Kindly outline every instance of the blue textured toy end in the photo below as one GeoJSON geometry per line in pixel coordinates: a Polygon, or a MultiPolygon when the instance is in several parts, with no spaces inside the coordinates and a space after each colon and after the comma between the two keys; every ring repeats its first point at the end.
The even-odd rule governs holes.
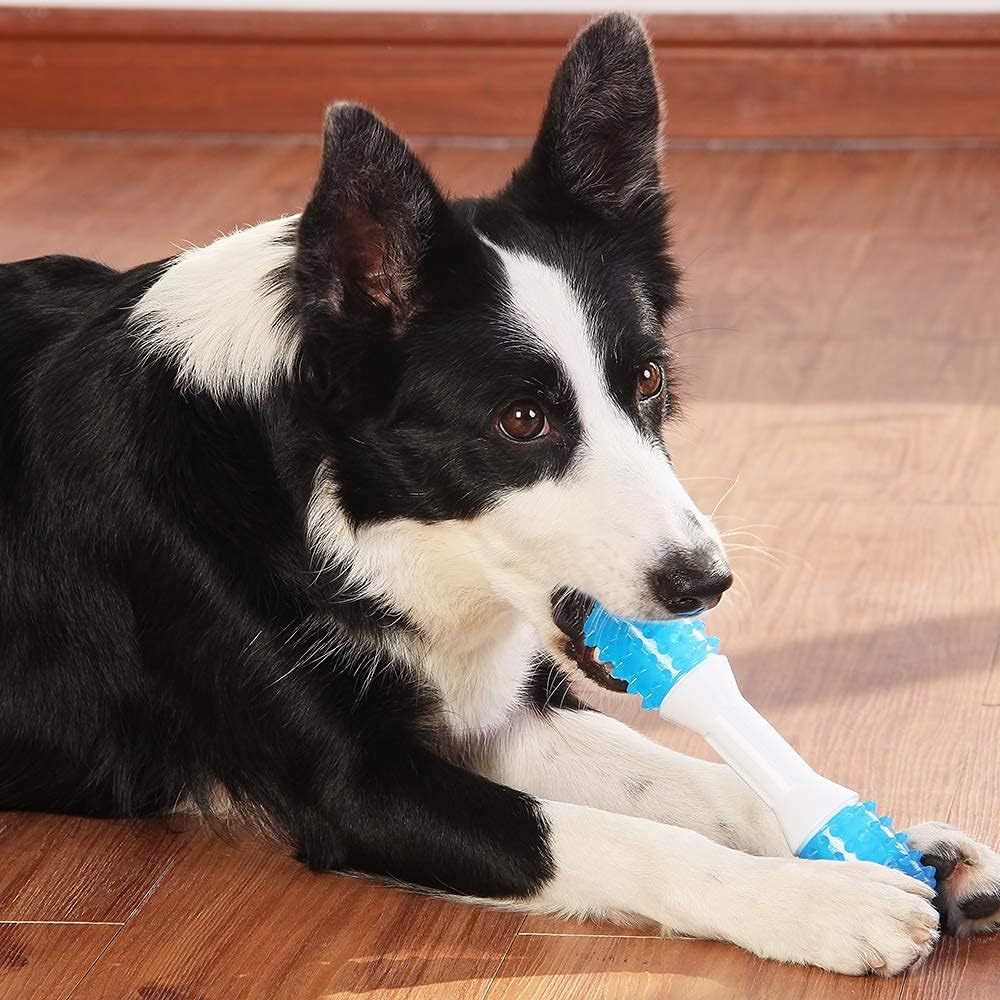
{"type": "Polygon", "coordinates": [[[718,649],[719,641],[716,637],[707,635],[703,621],[688,619],[661,621],[646,621],[617,618],[596,604],[584,623],[584,643],[594,648],[597,659],[612,666],[611,676],[626,682],[630,693],[641,695],[644,708],[657,709],[678,680],[718,649]]]}
{"type": "Polygon", "coordinates": [[[897,870],[923,881],[936,890],[936,874],[933,868],[922,865],[920,853],[910,848],[905,834],[893,831],[890,818],[879,816],[875,802],[863,802],[845,807],[832,818],[827,825],[810,839],[798,854],[805,859],[871,861],[897,870]]]}

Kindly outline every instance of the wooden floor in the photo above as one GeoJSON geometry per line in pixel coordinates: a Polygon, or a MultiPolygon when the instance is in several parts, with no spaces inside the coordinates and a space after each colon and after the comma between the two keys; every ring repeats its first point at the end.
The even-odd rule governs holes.
{"type": "MultiPolygon", "coordinates": [[[[748,696],[825,774],[875,795],[903,824],[923,818],[946,818],[995,843],[1000,839],[1000,159],[998,150],[885,151],[675,151],[670,158],[680,256],[687,267],[687,306],[675,323],[676,346],[689,373],[688,422],[673,431],[672,450],[693,494],[710,510],[719,499],[741,585],[714,618],[748,696]]],[[[0,815],[0,998],[175,1000],[342,997],[547,998],[984,998],[998,995],[1000,941],[945,942],[922,971],[894,981],[854,980],[761,962],[729,946],[490,912],[411,896],[348,878],[312,875],[266,846],[160,824],[113,824],[44,816],[0,815]]],[[[68,250],[126,266],[302,205],[317,161],[314,148],[281,144],[0,138],[0,260],[68,250]]],[[[424,152],[442,180],[460,194],[502,182],[520,151],[430,148],[424,152]]],[[[620,702],[612,709],[670,745],[704,754],[696,742],[620,702]]]]}

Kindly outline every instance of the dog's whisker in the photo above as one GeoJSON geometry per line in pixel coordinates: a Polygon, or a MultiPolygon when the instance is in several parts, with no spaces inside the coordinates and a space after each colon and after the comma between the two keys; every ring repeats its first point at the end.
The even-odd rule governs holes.
{"type": "MultiPolygon", "coordinates": [[[[736,529],[721,535],[726,545],[729,545],[729,539],[748,538],[762,545],[766,545],[765,541],[758,535],[751,531],[736,529]]],[[[735,542],[732,544],[739,544],[735,542]]]]}
{"type": "Polygon", "coordinates": [[[750,551],[756,551],[760,554],[766,554],[773,558],[780,566],[785,567],[787,560],[792,562],[811,573],[815,572],[813,564],[800,554],[790,550],[771,546],[766,547],[749,545],[742,543],[735,543],[726,546],[727,552],[750,551]]]}
{"type": "Polygon", "coordinates": [[[764,558],[781,568],[785,568],[785,563],[771,552],[761,546],[757,546],[744,544],[735,544],[727,548],[727,553],[754,555],[764,558]]]}
{"type": "Polygon", "coordinates": [[[722,480],[732,482],[733,478],[732,476],[700,476],[678,477],[678,482],[685,483],[699,481],[717,481],[722,480]]]}
{"type": "MultiPolygon", "coordinates": [[[[728,528],[719,533],[724,537],[732,532],[750,529],[779,529],[778,525],[770,523],[758,522],[760,523],[751,523],[742,525],[737,528],[728,528]]],[[[718,515],[721,517],[728,515],[718,515]]]]}
{"type": "Polygon", "coordinates": [[[750,620],[753,613],[754,605],[753,599],[748,585],[744,577],[740,574],[734,574],[734,588],[738,599],[735,605],[736,614],[738,620],[741,624],[750,620]]]}
{"type": "Polygon", "coordinates": [[[722,495],[717,502],[709,517],[710,520],[714,518],[722,504],[734,490],[738,484],[740,479],[740,473],[738,473],[727,490],[722,495]]]}

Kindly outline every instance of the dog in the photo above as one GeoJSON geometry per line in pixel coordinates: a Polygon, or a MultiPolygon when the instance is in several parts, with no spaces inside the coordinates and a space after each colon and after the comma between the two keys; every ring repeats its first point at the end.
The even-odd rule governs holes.
{"type": "Polygon", "coordinates": [[[678,272],[667,241],[668,200],[660,178],[661,105],[650,45],[639,21],[609,14],[580,33],[559,68],[532,151],[498,195],[449,201],[405,142],[369,110],[345,103],[328,110],[319,178],[303,213],[236,232],[202,248],[121,272],[87,260],[56,256],[3,265],[0,278],[0,808],[128,818],[224,808],[273,830],[313,870],[350,872],[488,905],[606,920],[651,919],[670,932],[732,942],[762,957],[849,973],[897,974],[930,953],[941,927],[964,936],[1000,925],[1000,856],[943,823],[920,824],[907,833],[941,880],[937,905],[921,882],[873,864],[808,862],[791,857],[774,818],[728,767],[680,756],[586,706],[587,692],[619,686],[582,640],[582,617],[596,599],[618,614],[661,618],[695,613],[715,604],[732,581],[718,533],[680,486],[663,443],[663,425],[675,411],[674,365],[661,331],[677,299],[678,272]]]}

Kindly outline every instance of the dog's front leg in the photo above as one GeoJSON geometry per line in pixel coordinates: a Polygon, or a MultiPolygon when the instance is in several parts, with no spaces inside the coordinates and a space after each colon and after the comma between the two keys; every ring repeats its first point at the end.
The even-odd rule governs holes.
{"type": "MultiPolygon", "coordinates": [[[[687,827],[725,845],[755,854],[787,857],[790,852],[772,813],[730,768],[681,755],[656,744],[616,720],[593,711],[552,707],[538,711],[525,711],[482,758],[481,770],[493,778],[534,794],[687,827]]],[[[938,872],[939,891],[936,901],[945,931],[963,936],[990,932],[1000,927],[1000,854],[943,823],[923,823],[906,831],[911,843],[938,872]]]]}
{"type": "Polygon", "coordinates": [[[872,864],[806,862],[791,858],[756,857],[723,846],[690,830],[580,805],[537,798],[476,775],[421,748],[392,745],[392,751],[358,763],[365,783],[352,788],[341,787],[329,806],[335,867],[359,870],[443,892],[537,912],[603,918],[637,915],[678,934],[731,941],[763,957],[821,966],[839,972],[860,974],[872,969],[891,975],[927,955],[937,935],[937,914],[928,902],[929,890],[918,881],[872,864]]]}
{"type": "Polygon", "coordinates": [[[692,829],[724,845],[757,855],[786,856],[790,853],[772,812],[728,766],[692,758],[658,745],[622,723],[595,711],[548,707],[540,712],[524,711],[502,737],[490,746],[481,763],[481,771],[494,779],[543,797],[587,805],[614,812],[637,816],[692,829]]]}

